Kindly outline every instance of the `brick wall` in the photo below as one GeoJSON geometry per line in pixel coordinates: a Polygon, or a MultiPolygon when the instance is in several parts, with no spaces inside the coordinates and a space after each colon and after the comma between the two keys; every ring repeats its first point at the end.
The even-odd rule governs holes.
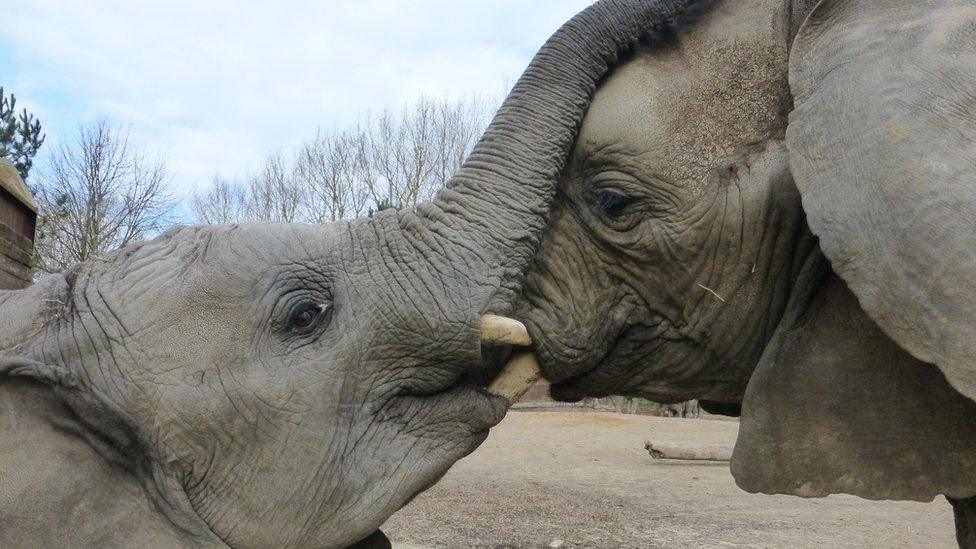
{"type": "Polygon", "coordinates": [[[31,283],[33,242],[16,232],[7,225],[0,221],[0,289],[18,289],[26,287],[31,283]]]}

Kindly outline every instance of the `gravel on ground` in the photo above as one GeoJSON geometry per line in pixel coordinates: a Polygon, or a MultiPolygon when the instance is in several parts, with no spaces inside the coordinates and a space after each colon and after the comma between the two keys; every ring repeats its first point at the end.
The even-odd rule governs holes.
{"type": "Polygon", "coordinates": [[[941,497],[930,503],[869,501],[846,495],[817,499],[747,494],[736,487],[726,463],[688,462],[651,459],[643,445],[649,439],[678,444],[733,444],[739,423],[731,421],[662,418],[594,412],[534,411],[512,412],[475,453],[456,464],[443,480],[392,517],[382,529],[400,547],[459,548],[465,547],[586,548],[782,547],[786,548],[955,547],[951,506],[941,497]]]}

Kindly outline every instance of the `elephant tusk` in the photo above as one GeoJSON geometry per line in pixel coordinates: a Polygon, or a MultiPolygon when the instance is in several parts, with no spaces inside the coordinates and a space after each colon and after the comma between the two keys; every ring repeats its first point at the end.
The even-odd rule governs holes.
{"type": "Polygon", "coordinates": [[[524,346],[530,346],[532,341],[524,324],[516,320],[496,315],[488,314],[482,316],[481,323],[481,344],[524,346]]]}
{"type": "MultiPolygon", "coordinates": [[[[500,374],[488,387],[488,391],[493,394],[504,397],[512,404],[516,403],[532,386],[542,378],[540,366],[533,352],[520,352],[513,355],[500,374]]],[[[496,315],[486,314],[481,318],[481,344],[496,345],[509,345],[523,347],[531,346],[532,341],[524,324],[516,320],[496,315]]]]}
{"type": "Polygon", "coordinates": [[[530,352],[523,352],[513,355],[499,376],[487,387],[490,393],[507,398],[510,404],[514,404],[537,382],[542,378],[540,367],[534,353],[530,352]]]}

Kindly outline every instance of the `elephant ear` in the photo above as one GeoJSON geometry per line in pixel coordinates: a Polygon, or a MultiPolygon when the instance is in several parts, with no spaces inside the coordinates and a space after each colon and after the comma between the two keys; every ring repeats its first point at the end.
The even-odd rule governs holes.
{"type": "Polygon", "coordinates": [[[976,400],[976,126],[976,8],[970,2],[942,0],[821,0],[797,33],[791,53],[789,78],[796,105],[787,130],[791,167],[812,230],[819,238],[824,253],[858,299],[862,307],[889,337],[918,359],[937,366],[956,390],[976,400]]]}
{"type": "Polygon", "coordinates": [[[730,467],[738,485],[747,491],[817,497],[843,492],[866,498],[929,501],[940,493],[963,499],[976,493],[976,403],[953,389],[936,366],[918,361],[885,335],[860,307],[855,296],[837,276],[831,273],[825,282],[807,286],[813,290],[799,317],[786,319],[774,335],[747,387],[738,438],[730,467]]]}

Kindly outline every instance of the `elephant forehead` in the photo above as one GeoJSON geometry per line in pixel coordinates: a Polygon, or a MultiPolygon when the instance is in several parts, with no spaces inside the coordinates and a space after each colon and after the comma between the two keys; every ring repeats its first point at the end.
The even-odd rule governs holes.
{"type": "Polygon", "coordinates": [[[340,236],[337,228],[276,224],[255,224],[239,226],[180,227],[152,240],[122,250],[106,261],[95,261],[81,272],[76,291],[85,304],[119,323],[123,329],[138,332],[146,326],[187,326],[194,312],[208,317],[214,325],[224,325],[231,319],[248,320],[260,313],[285,289],[296,287],[320,290],[329,284],[328,272],[334,264],[330,251],[340,236]]]}
{"type": "Polygon", "coordinates": [[[689,170],[711,168],[716,160],[730,156],[745,144],[781,136],[789,106],[789,92],[787,79],[789,12],[782,0],[749,0],[741,2],[722,2],[711,5],[677,27],[672,35],[655,44],[642,47],[617,67],[596,93],[577,142],[578,152],[591,153],[613,144],[640,153],[648,152],[648,160],[665,176],[679,179],[703,175],[689,170]]]}
{"type": "Polygon", "coordinates": [[[270,266],[319,262],[334,262],[333,251],[342,236],[342,223],[315,226],[283,223],[257,223],[237,226],[202,227],[195,229],[198,233],[186,243],[184,252],[179,254],[180,260],[206,270],[225,270],[228,276],[238,273],[249,278],[255,273],[265,272],[270,266]]]}
{"type": "Polygon", "coordinates": [[[295,266],[334,263],[332,251],[341,235],[340,227],[331,225],[315,226],[279,223],[256,223],[254,224],[193,227],[183,228],[149,243],[134,255],[142,260],[124,262],[120,267],[131,271],[160,269],[163,264],[172,268],[182,284],[200,279],[216,282],[215,287],[230,288],[238,281],[247,286],[271,270],[295,266]]]}

